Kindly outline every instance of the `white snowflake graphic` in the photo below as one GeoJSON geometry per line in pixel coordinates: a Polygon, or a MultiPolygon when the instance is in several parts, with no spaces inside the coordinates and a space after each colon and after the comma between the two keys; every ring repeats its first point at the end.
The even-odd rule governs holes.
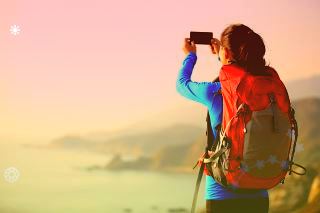
{"type": "Polygon", "coordinates": [[[269,162],[272,164],[274,164],[278,162],[277,158],[275,157],[277,156],[271,155],[270,154],[268,161],[269,162]]]}
{"type": "Polygon", "coordinates": [[[19,34],[21,30],[19,26],[15,25],[12,25],[10,28],[11,35],[12,34],[15,36],[19,34]]]}
{"type": "Polygon", "coordinates": [[[258,169],[262,169],[265,165],[264,166],[264,161],[262,160],[257,160],[256,165],[256,166],[258,169]]]}
{"type": "Polygon", "coordinates": [[[16,182],[18,179],[20,175],[20,173],[18,169],[14,167],[9,167],[5,169],[4,172],[4,177],[7,182],[12,183],[16,182]]]}
{"type": "Polygon", "coordinates": [[[302,143],[297,143],[296,146],[296,151],[295,149],[296,153],[302,152],[304,149],[304,148],[302,143]]]}
{"type": "Polygon", "coordinates": [[[249,172],[249,166],[245,164],[241,164],[241,169],[245,172],[249,172]]]}
{"type": "Polygon", "coordinates": [[[288,163],[289,162],[284,160],[280,162],[282,163],[280,165],[283,170],[287,170],[289,165],[288,163]]]}

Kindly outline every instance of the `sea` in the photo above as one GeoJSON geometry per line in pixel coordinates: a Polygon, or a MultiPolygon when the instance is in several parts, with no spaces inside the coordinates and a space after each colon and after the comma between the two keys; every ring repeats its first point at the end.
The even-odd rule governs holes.
{"type": "MultiPolygon", "coordinates": [[[[191,174],[182,174],[166,173],[158,171],[137,171],[133,170],[113,171],[102,169],[87,169],[93,166],[101,168],[111,160],[112,156],[99,154],[86,151],[82,151],[55,149],[27,146],[19,144],[1,144],[0,153],[0,170],[1,174],[0,187],[0,213],[115,213],[143,213],[190,212],[198,170],[194,170],[191,174]]],[[[205,178],[203,178],[198,197],[197,208],[205,208],[204,190],[205,178]]]]}

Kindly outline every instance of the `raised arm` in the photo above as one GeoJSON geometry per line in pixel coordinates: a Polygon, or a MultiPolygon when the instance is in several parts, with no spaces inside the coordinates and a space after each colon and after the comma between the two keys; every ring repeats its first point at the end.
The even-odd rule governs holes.
{"type": "Polygon", "coordinates": [[[197,57],[195,53],[193,52],[189,52],[189,53],[184,60],[181,69],[180,69],[176,83],[176,90],[183,96],[187,98],[200,103],[206,106],[210,106],[212,102],[213,97],[213,93],[219,90],[220,88],[220,83],[218,82],[212,83],[214,82],[195,82],[191,80],[191,77],[193,69],[196,63],[197,57]]]}

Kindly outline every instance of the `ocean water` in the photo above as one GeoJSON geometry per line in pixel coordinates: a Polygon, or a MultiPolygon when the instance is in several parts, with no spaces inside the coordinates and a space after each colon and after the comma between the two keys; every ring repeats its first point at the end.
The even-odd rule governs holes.
{"type": "MultiPolygon", "coordinates": [[[[88,171],[86,168],[93,165],[98,165],[102,166],[110,160],[110,156],[105,156],[87,152],[79,152],[63,150],[56,150],[33,148],[27,148],[20,145],[1,145],[0,154],[0,169],[1,173],[0,188],[0,213],[86,213],[90,212],[99,213],[135,213],[170,212],[168,209],[186,209],[188,213],[191,207],[195,184],[198,171],[195,170],[192,174],[171,174],[158,172],[124,171],[115,172],[103,170],[96,170],[88,171]],[[14,167],[19,171],[19,176],[15,182],[9,182],[5,172],[8,167],[14,167]]],[[[198,198],[198,202],[197,207],[205,207],[204,192],[205,179],[203,178],[198,198]]],[[[171,212],[184,212],[176,210],[171,212]]]]}

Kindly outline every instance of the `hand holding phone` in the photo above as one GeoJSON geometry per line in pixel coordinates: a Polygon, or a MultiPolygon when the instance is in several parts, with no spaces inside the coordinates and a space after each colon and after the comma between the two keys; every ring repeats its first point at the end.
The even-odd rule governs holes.
{"type": "Polygon", "coordinates": [[[218,54],[220,49],[220,45],[221,45],[219,40],[215,38],[213,38],[211,39],[211,43],[210,47],[211,45],[211,50],[213,54],[218,54]]]}
{"type": "Polygon", "coordinates": [[[194,42],[191,42],[190,38],[185,38],[183,46],[183,52],[184,50],[185,54],[190,54],[188,53],[192,52],[196,53],[196,46],[194,42]]]}

